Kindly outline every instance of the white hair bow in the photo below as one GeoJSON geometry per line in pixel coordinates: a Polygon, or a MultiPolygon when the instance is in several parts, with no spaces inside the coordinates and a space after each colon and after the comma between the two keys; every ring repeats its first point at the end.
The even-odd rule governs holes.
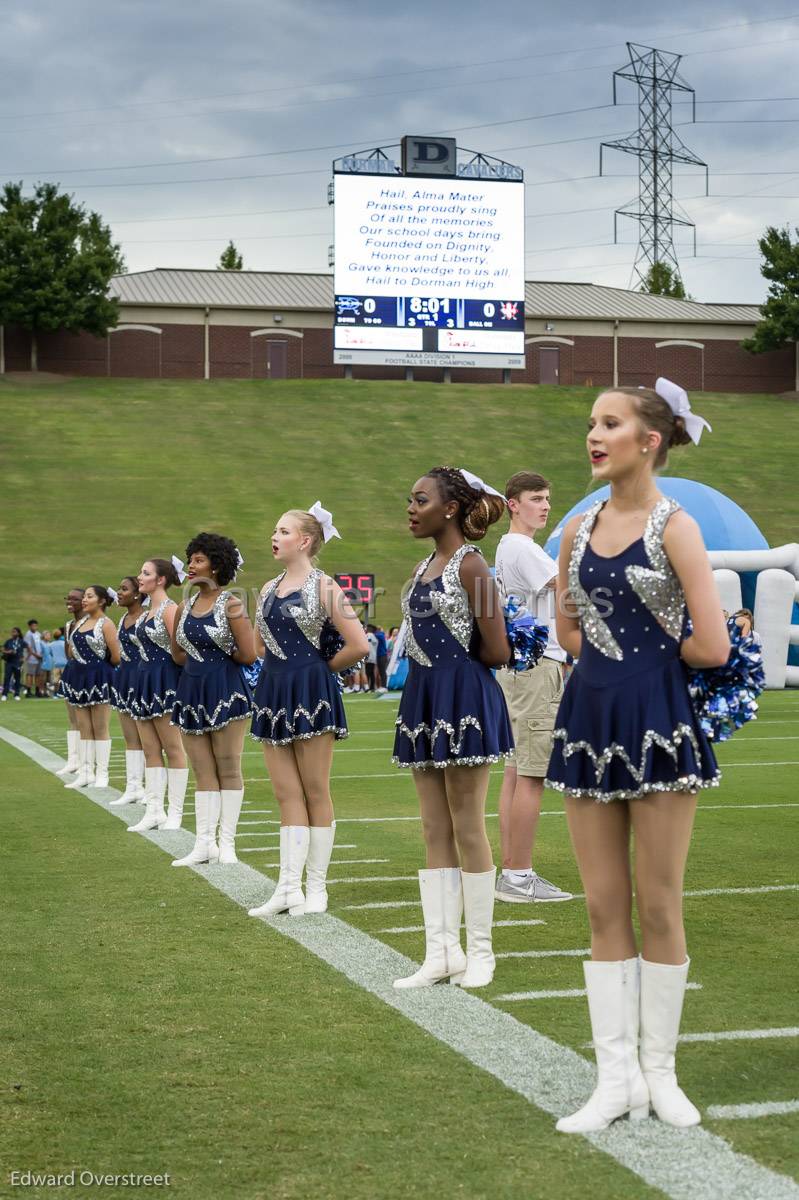
{"type": "Polygon", "coordinates": [[[244,565],[244,560],[238,548],[239,547],[235,547],[236,559],[237,559],[236,570],[234,574],[234,580],[239,572],[238,571],[242,569],[244,565]]]}
{"type": "Polygon", "coordinates": [[[173,554],[171,557],[171,562],[177,573],[180,582],[182,583],[187,577],[184,567],[185,565],[183,561],[173,554]]]}
{"type": "Polygon", "coordinates": [[[309,509],[308,512],[317,519],[322,528],[325,544],[333,537],[341,538],[341,536],[333,523],[332,513],[322,507],[321,502],[317,500],[309,509]]]}
{"type": "Polygon", "coordinates": [[[460,468],[459,472],[465,480],[474,490],[481,491],[500,497],[505,502],[507,501],[502,494],[492,487],[484,482],[481,478],[465,469],[460,468]]]}
{"type": "Polygon", "coordinates": [[[111,587],[106,587],[106,590],[114,604],[118,604],[118,593],[111,587]]]}
{"type": "Polygon", "coordinates": [[[687,393],[683,388],[662,377],[657,379],[655,386],[655,392],[668,403],[674,415],[683,419],[687,433],[695,445],[699,445],[703,429],[713,432],[710,424],[702,417],[692,412],[687,393]]]}

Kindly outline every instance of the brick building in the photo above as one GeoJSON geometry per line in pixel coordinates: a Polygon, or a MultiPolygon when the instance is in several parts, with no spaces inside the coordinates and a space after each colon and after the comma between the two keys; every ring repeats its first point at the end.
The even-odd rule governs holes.
{"type": "MultiPolygon", "coordinates": [[[[345,367],[333,365],[333,280],[331,275],[158,269],[115,277],[110,289],[120,302],[119,325],[105,338],[64,333],[39,334],[38,358],[40,370],[79,375],[154,378],[323,378],[343,376],[345,367]]],[[[690,390],[778,393],[799,388],[799,347],[792,346],[755,357],[742,349],[741,341],[752,333],[760,312],[755,305],[698,303],[589,284],[529,281],[526,285],[526,367],[510,373],[512,382],[599,386],[653,384],[658,374],[673,378],[690,390]]],[[[0,329],[0,372],[29,368],[29,335],[15,328],[0,329]]],[[[451,370],[453,381],[500,382],[500,370],[451,370]]],[[[403,378],[402,368],[352,367],[355,378],[403,378]]],[[[416,369],[415,379],[441,381],[442,370],[416,369]]]]}

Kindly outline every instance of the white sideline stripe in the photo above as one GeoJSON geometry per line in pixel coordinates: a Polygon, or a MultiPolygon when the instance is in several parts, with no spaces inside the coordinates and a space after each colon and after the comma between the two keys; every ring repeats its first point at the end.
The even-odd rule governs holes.
{"type": "Polygon", "coordinates": [[[708,1118],[720,1120],[729,1119],[747,1119],[790,1114],[799,1112],[799,1099],[794,1101],[754,1103],[735,1105],[711,1105],[706,1110],[708,1118]]]}
{"type": "Polygon", "coordinates": [[[246,854],[262,852],[272,852],[276,849],[275,845],[268,845],[270,846],[248,847],[237,847],[236,854],[246,854]]]}
{"type": "Polygon", "coordinates": [[[260,820],[240,820],[237,825],[250,826],[259,826],[269,824],[273,822],[269,822],[260,820]]]}
{"type": "Polygon", "coordinates": [[[751,1040],[799,1037],[799,1027],[782,1027],[770,1029],[738,1030],[728,1031],[689,1033],[679,1035],[679,1042],[684,1044],[724,1041],[751,1040]]]}
{"type": "Polygon", "coordinates": [[[342,910],[365,910],[410,907],[420,907],[420,900],[402,900],[400,901],[374,902],[355,904],[342,905],[342,910]]]}
{"type": "Polygon", "coordinates": [[[539,950],[509,951],[494,954],[497,959],[538,959],[560,957],[585,957],[591,954],[590,948],[580,948],[578,949],[555,949],[539,950]]]}
{"type": "MultiPolygon", "coordinates": [[[[515,1002],[573,998],[581,997],[586,995],[586,988],[574,988],[572,989],[561,989],[526,991],[502,994],[494,997],[495,1002],[515,1002]]],[[[702,990],[702,983],[688,982],[686,986],[687,990],[702,990]]],[[[799,1187],[796,1194],[799,1195],[799,1187]]]]}
{"type": "MultiPolygon", "coordinates": [[[[390,981],[414,969],[416,964],[386,945],[328,913],[309,919],[272,919],[263,923],[301,946],[464,1058],[553,1117],[575,1110],[593,1090],[595,1071],[580,1054],[555,1042],[468,991],[459,988],[395,989],[390,981]]],[[[657,1121],[618,1122],[602,1133],[585,1135],[590,1144],[674,1200],[799,1200],[799,1184],[737,1152],[723,1139],[700,1127],[679,1130],[657,1121]]],[[[263,899],[265,890],[271,895],[275,884],[245,864],[227,867],[189,867],[243,909],[263,899]]],[[[63,758],[0,726],[0,737],[51,773],[63,764],[63,758]]],[[[191,848],[194,836],[183,830],[171,834],[149,833],[141,835],[170,853],[191,848]]],[[[94,803],[125,821],[123,812],[108,809],[108,790],[88,789],[86,793],[94,803]]]]}

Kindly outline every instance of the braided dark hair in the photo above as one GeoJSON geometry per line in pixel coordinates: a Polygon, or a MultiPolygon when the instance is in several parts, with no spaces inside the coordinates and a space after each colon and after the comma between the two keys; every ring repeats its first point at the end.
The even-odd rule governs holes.
{"type": "Polygon", "coordinates": [[[456,516],[460,528],[466,538],[471,541],[477,541],[484,538],[490,525],[499,520],[506,511],[506,503],[501,497],[473,489],[458,469],[447,466],[437,466],[427,472],[426,476],[435,480],[443,502],[454,501],[459,505],[456,516]]]}

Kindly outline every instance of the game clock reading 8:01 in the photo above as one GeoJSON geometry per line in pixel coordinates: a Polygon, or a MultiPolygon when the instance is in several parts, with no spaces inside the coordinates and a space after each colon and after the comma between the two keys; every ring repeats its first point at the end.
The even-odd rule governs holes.
{"type": "Polygon", "coordinates": [[[379,326],[395,328],[409,328],[420,327],[452,329],[524,331],[524,301],[504,298],[469,300],[433,296],[385,297],[339,295],[335,297],[336,313],[336,324],[340,326],[379,326]]]}

